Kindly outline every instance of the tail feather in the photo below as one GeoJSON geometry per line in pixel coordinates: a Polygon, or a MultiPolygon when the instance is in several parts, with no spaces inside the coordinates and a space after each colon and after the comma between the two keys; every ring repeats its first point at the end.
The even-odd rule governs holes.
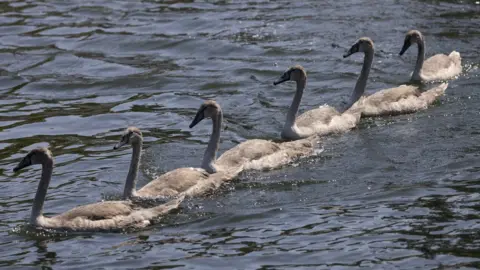
{"type": "Polygon", "coordinates": [[[462,72],[461,59],[460,53],[456,52],[457,51],[452,51],[449,56],[449,57],[455,64],[455,66],[458,71],[456,72],[460,73],[462,72]]]}
{"type": "Polygon", "coordinates": [[[432,104],[436,99],[444,94],[448,86],[448,83],[443,83],[422,93],[420,97],[424,102],[428,105],[432,104]]]}
{"type": "Polygon", "coordinates": [[[461,59],[460,53],[456,51],[452,51],[449,55],[449,57],[453,58],[454,59],[461,59]]]}

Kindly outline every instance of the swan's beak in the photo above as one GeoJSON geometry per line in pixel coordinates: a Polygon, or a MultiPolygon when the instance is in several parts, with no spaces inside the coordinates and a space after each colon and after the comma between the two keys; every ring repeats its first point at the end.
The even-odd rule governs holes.
{"type": "Polygon", "coordinates": [[[346,52],[345,53],[343,56],[343,58],[345,58],[359,51],[359,44],[357,43],[355,44],[346,52]]]}
{"type": "Polygon", "coordinates": [[[273,82],[273,85],[277,85],[289,80],[289,78],[285,78],[282,76],[281,78],[276,81],[273,82]]]}
{"type": "Polygon", "coordinates": [[[195,117],[189,126],[189,128],[193,128],[196,125],[201,121],[204,119],[204,111],[202,110],[200,111],[198,111],[195,117]]]}
{"type": "Polygon", "coordinates": [[[399,54],[401,57],[405,52],[408,48],[409,48],[411,44],[410,44],[409,40],[405,40],[404,44],[399,54]]]}
{"type": "Polygon", "coordinates": [[[113,149],[115,150],[120,148],[128,143],[129,142],[124,142],[123,140],[114,145],[113,149]]]}
{"type": "Polygon", "coordinates": [[[290,80],[290,75],[287,70],[287,72],[283,73],[281,77],[277,80],[273,82],[273,85],[277,85],[290,80]]]}
{"type": "Polygon", "coordinates": [[[22,169],[31,165],[31,159],[29,158],[23,158],[20,162],[13,170],[13,172],[17,172],[22,169]]]}

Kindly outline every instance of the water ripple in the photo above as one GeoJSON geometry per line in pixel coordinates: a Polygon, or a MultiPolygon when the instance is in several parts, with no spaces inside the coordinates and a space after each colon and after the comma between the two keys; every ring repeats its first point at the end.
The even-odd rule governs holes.
{"type": "Polygon", "coordinates": [[[479,155],[478,119],[480,60],[478,52],[480,22],[478,1],[354,1],[349,3],[330,1],[210,1],[206,3],[195,1],[20,1],[0,3],[0,212],[0,268],[88,268],[287,269],[471,269],[480,267],[479,254],[480,167],[476,165],[479,155]],[[293,84],[272,87],[272,81],[291,65],[302,64],[308,71],[308,85],[301,104],[302,111],[326,104],[338,107],[349,98],[364,59],[359,54],[343,60],[342,55],[359,36],[370,36],[375,42],[376,52],[367,93],[407,82],[416,56],[414,52],[398,57],[406,30],[420,28],[427,40],[427,54],[461,52],[465,72],[449,84],[446,96],[428,110],[411,115],[365,119],[358,128],[346,134],[322,139],[322,154],[270,172],[248,172],[210,196],[188,200],[181,211],[162,220],[148,230],[118,234],[72,234],[43,231],[26,226],[40,171],[37,167],[14,174],[11,170],[26,152],[38,146],[49,146],[55,156],[56,164],[45,207],[46,215],[53,215],[78,205],[121,197],[130,158],[131,149],[112,150],[122,131],[131,124],[140,127],[146,138],[138,185],[142,186],[158,175],[178,167],[199,166],[211,129],[208,120],[192,130],[188,126],[203,99],[214,98],[222,105],[225,119],[220,148],[222,152],[248,138],[277,139],[294,93],[293,84]]]}

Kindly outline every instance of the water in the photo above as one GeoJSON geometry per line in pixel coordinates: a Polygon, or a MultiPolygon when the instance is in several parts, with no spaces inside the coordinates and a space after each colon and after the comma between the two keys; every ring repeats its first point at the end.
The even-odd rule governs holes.
{"type": "Polygon", "coordinates": [[[480,168],[478,164],[480,146],[480,88],[480,2],[474,1],[208,1],[29,1],[0,2],[0,234],[0,266],[12,269],[40,268],[125,269],[133,268],[226,269],[466,269],[480,268],[480,168]],[[295,88],[291,82],[275,87],[271,83],[289,66],[300,63],[308,70],[308,84],[301,106],[302,111],[326,103],[339,107],[347,100],[361,68],[362,56],[358,54],[343,60],[342,55],[359,36],[370,36],[376,43],[376,52],[367,92],[405,83],[413,69],[416,48],[399,57],[405,33],[412,28],[421,29],[427,40],[427,54],[456,50],[461,53],[465,72],[456,80],[451,81],[445,97],[428,110],[410,115],[364,119],[358,128],[344,135],[325,138],[323,154],[271,172],[249,172],[211,197],[187,201],[182,210],[144,231],[120,234],[108,233],[55,234],[33,230],[26,225],[41,168],[30,168],[14,176],[11,170],[29,149],[49,145],[57,160],[45,207],[47,216],[81,205],[121,196],[131,149],[111,150],[123,130],[130,124],[143,129],[147,143],[141,167],[139,187],[157,175],[177,167],[199,165],[210,131],[210,123],[206,121],[193,129],[187,128],[202,100],[214,97],[225,111],[226,129],[222,134],[222,151],[250,137],[277,139],[295,88]]]}

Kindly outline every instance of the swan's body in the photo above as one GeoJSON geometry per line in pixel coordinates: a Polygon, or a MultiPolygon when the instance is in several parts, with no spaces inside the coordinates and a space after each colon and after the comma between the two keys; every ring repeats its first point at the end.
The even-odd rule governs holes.
{"type": "Polygon", "coordinates": [[[238,167],[224,171],[219,171],[212,174],[207,173],[204,169],[198,168],[180,168],[167,173],[155,179],[138,191],[133,194],[132,199],[136,201],[162,199],[166,197],[177,196],[181,196],[185,195],[190,197],[204,195],[208,192],[215,190],[220,187],[224,183],[234,179],[241,171],[243,167],[238,167]],[[197,191],[193,191],[195,186],[197,187],[197,191]]]}
{"type": "Polygon", "coordinates": [[[271,169],[285,164],[301,156],[313,153],[313,140],[307,140],[296,143],[277,143],[265,140],[248,140],[227,151],[217,160],[216,156],[218,151],[223,114],[221,108],[215,101],[209,100],[202,104],[190,126],[192,128],[205,118],[212,118],[212,133],[200,168],[179,168],[161,175],[137,191],[136,185],[138,170],[143,142],[142,134],[138,128],[130,127],[125,132],[120,141],[114,148],[118,148],[127,144],[131,144],[133,149],[130,167],[124,191],[124,198],[130,198],[136,201],[151,200],[162,200],[166,197],[184,194],[188,196],[202,195],[208,190],[213,190],[217,188],[223,183],[233,179],[244,169],[271,169]]]}
{"type": "Polygon", "coordinates": [[[419,91],[418,87],[406,85],[402,85],[398,87],[381,90],[369,96],[363,96],[351,107],[359,109],[362,113],[362,116],[371,117],[371,116],[392,115],[405,114],[427,109],[435,100],[444,94],[448,85],[447,83],[443,83],[424,92],[419,91]]]}
{"type": "MultiPolygon", "coordinates": [[[[242,164],[244,170],[267,170],[276,168],[289,163],[296,159],[314,154],[314,146],[316,143],[316,138],[313,136],[305,139],[290,142],[276,143],[272,142],[276,147],[266,155],[253,154],[255,152],[259,152],[261,150],[257,146],[255,140],[249,140],[228,151],[223,155],[224,159],[218,158],[221,164],[218,166],[225,166],[242,164]],[[240,154],[245,153],[245,157],[237,156],[236,154],[242,155],[240,154]],[[247,146],[256,147],[252,149],[247,146]]],[[[198,194],[204,194],[218,188],[223,183],[222,179],[210,177],[204,181],[199,182],[184,192],[185,196],[194,196],[198,194]]]]}
{"type": "Polygon", "coordinates": [[[314,138],[308,138],[306,139],[290,142],[284,142],[278,143],[268,140],[254,139],[243,142],[231,149],[227,151],[219,157],[215,163],[215,166],[220,167],[227,167],[242,166],[244,170],[270,170],[287,164],[298,158],[311,155],[313,153],[316,143],[314,138]]]}
{"type": "Polygon", "coordinates": [[[143,187],[135,193],[135,197],[145,197],[168,196],[172,196],[176,195],[181,192],[186,190],[200,181],[203,181],[209,177],[209,175],[205,170],[198,168],[180,168],[166,173],[156,178],[143,187]]]}
{"type": "MultiPolygon", "coordinates": [[[[136,191],[136,185],[139,165],[143,142],[142,132],[137,127],[129,127],[125,132],[120,141],[114,148],[115,149],[127,144],[131,144],[133,150],[132,157],[124,191],[124,198],[136,201],[142,201],[163,200],[167,197],[176,196],[201,182],[207,181],[222,182],[232,179],[241,171],[241,168],[235,168],[235,171],[227,169],[223,171],[209,173],[205,168],[196,168],[188,167],[175,169],[156,178],[140,189],[136,191]]],[[[208,146],[205,158],[205,164],[210,164],[209,160],[211,157],[208,146]]]]}
{"type": "Polygon", "coordinates": [[[297,117],[297,113],[306,83],[306,73],[303,67],[297,65],[287,70],[274,84],[275,85],[291,80],[296,82],[296,93],[292,103],[289,109],[284,127],[281,133],[281,138],[292,140],[296,140],[308,137],[314,135],[327,135],[333,133],[338,133],[345,132],[355,127],[358,123],[360,119],[360,114],[352,110],[342,113],[338,112],[335,108],[327,105],[323,105],[316,109],[305,112],[297,117]]]}
{"type": "Polygon", "coordinates": [[[161,215],[167,214],[172,210],[177,209],[184,197],[182,196],[165,204],[152,208],[142,209],[137,207],[128,201],[109,201],[86,205],[75,208],[56,216],[50,217],[40,216],[33,221],[31,225],[48,229],[54,229],[78,231],[110,231],[129,228],[138,229],[150,225],[152,220],[161,215]]]}
{"type": "Polygon", "coordinates": [[[41,227],[47,229],[56,229],[78,231],[107,231],[131,228],[141,228],[149,225],[151,221],[162,214],[166,214],[172,210],[178,208],[183,199],[183,195],[165,204],[156,207],[145,209],[138,208],[129,201],[112,201],[90,204],[77,207],[61,214],[51,217],[47,217],[43,216],[43,206],[53,170],[53,160],[50,150],[43,148],[39,148],[31,151],[14,169],[15,172],[25,167],[35,164],[42,164],[42,174],[35,198],[30,219],[30,223],[34,226],[41,227]]]}
{"type": "Polygon", "coordinates": [[[373,61],[374,49],[374,45],[372,40],[368,38],[360,38],[343,57],[347,57],[357,52],[365,52],[364,61],[361,73],[358,79],[348,107],[347,113],[349,110],[360,111],[363,116],[370,116],[393,115],[405,113],[410,113],[425,109],[439,97],[443,95],[448,85],[447,83],[443,83],[424,92],[421,92],[418,87],[409,85],[403,85],[393,88],[381,90],[369,96],[362,96],[365,90],[370,69],[373,61]]]}
{"type": "Polygon", "coordinates": [[[243,142],[225,152],[216,160],[215,165],[219,167],[227,167],[240,166],[240,165],[253,160],[257,160],[265,156],[270,155],[277,152],[281,149],[280,145],[274,142],[266,140],[260,139],[252,139],[243,142]]]}
{"type": "MultiPolygon", "coordinates": [[[[203,163],[202,167],[207,168],[213,167],[215,171],[220,170],[224,171],[227,170],[259,170],[272,169],[286,164],[297,158],[313,153],[314,147],[314,140],[310,139],[297,143],[292,146],[292,143],[277,143],[269,140],[254,139],[243,142],[222,154],[214,163],[203,163]]],[[[218,109],[211,113],[210,116],[214,123],[214,128],[212,132],[212,138],[218,138],[219,136],[221,123],[223,116],[220,106],[215,102],[215,105],[218,109]]],[[[194,121],[191,126],[195,125],[205,117],[201,107],[194,121]]],[[[209,159],[214,161],[214,155],[209,159]]],[[[214,101],[208,101],[206,102],[214,103],[214,101]]]]}
{"type": "Polygon", "coordinates": [[[418,30],[412,30],[407,33],[400,55],[402,55],[412,44],[416,43],[418,46],[418,54],[416,64],[411,79],[413,81],[422,81],[426,82],[429,81],[446,80],[454,77],[458,75],[462,72],[461,59],[460,54],[454,50],[449,55],[441,54],[437,54],[425,60],[425,44],[423,35],[418,30]]]}

